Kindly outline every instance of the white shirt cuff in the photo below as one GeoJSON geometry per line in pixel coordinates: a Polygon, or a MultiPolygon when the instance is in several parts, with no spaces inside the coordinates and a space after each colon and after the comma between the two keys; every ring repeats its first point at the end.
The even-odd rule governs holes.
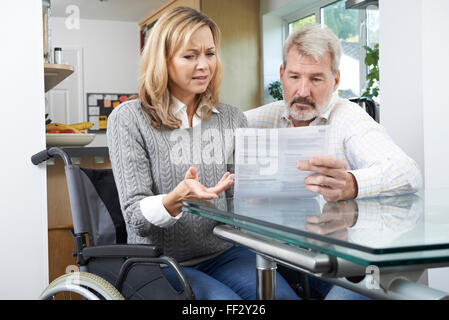
{"type": "Polygon", "coordinates": [[[166,209],[162,202],[162,198],[167,194],[163,194],[159,195],[151,196],[145,198],[140,201],[140,208],[143,215],[149,222],[161,228],[165,228],[169,227],[173,225],[180,219],[183,214],[183,211],[175,217],[171,216],[166,209]]]}

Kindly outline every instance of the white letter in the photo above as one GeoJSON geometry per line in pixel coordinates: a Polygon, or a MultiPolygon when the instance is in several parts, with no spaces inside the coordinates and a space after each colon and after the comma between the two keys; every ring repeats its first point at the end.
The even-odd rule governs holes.
{"type": "Polygon", "coordinates": [[[225,164],[234,164],[234,144],[235,146],[234,139],[234,130],[232,129],[225,129],[225,137],[224,135],[225,141],[225,153],[224,157],[225,161],[225,164]]]}
{"type": "Polygon", "coordinates": [[[190,164],[190,150],[189,135],[187,131],[181,130],[173,130],[170,135],[169,140],[172,142],[177,142],[173,146],[170,151],[170,158],[172,162],[176,165],[185,164],[190,164]]]}
{"type": "Polygon", "coordinates": [[[193,137],[192,150],[193,164],[194,164],[198,165],[202,163],[201,156],[202,145],[200,144],[202,143],[201,139],[202,131],[201,127],[201,123],[200,123],[194,127],[193,128],[193,137]]]}
{"type": "Polygon", "coordinates": [[[260,168],[260,175],[271,175],[275,174],[278,170],[278,130],[260,129],[258,136],[258,156],[259,164],[264,166],[260,168]],[[267,139],[266,130],[268,130],[270,134],[269,140],[267,139]],[[268,169],[266,166],[268,164],[268,169]]]}
{"type": "Polygon", "coordinates": [[[242,165],[243,164],[256,164],[257,156],[257,149],[256,130],[251,128],[245,129],[239,129],[239,138],[238,136],[239,141],[237,145],[241,148],[242,154],[240,155],[240,159],[236,159],[236,164],[242,165]]]}
{"type": "Polygon", "coordinates": [[[202,141],[206,143],[202,150],[202,163],[207,165],[212,164],[223,164],[222,146],[223,148],[220,132],[216,128],[212,128],[204,131],[202,135],[202,141]]]}
{"type": "Polygon", "coordinates": [[[65,20],[65,22],[66,28],[70,30],[75,29],[79,30],[80,28],[80,10],[78,6],[74,5],[69,5],[68,7],[67,5],[65,12],[66,14],[70,14],[65,20]]]}
{"type": "Polygon", "coordinates": [[[380,289],[380,284],[379,286],[380,280],[380,272],[378,267],[373,265],[371,265],[366,268],[366,278],[365,283],[367,288],[370,289],[380,289]]]}

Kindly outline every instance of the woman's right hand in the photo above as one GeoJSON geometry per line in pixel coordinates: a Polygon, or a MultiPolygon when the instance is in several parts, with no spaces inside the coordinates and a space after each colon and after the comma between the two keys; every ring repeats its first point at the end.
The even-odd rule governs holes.
{"type": "Polygon", "coordinates": [[[228,189],[234,181],[234,174],[226,172],[218,183],[213,187],[207,188],[199,182],[197,167],[190,167],[188,171],[186,172],[184,180],[177,185],[174,190],[165,196],[162,201],[167,210],[172,216],[176,216],[181,212],[182,202],[187,200],[208,200],[217,198],[220,193],[228,189]]]}

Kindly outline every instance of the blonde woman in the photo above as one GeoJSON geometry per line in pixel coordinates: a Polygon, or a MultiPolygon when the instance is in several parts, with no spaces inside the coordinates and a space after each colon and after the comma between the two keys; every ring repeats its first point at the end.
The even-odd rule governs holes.
{"type": "MultiPolygon", "coordinates": [[[[113,171],[128,232],[128,243],[141,243],[154,244],[162,247],[166,255],[174,257],[183,267],[190,280],[197,299],[256,299],[256,278],[255,255],[245,248],[234,246],[215,237],[212,232],[216,222],[194,215],[181,212],[181,201],[195,199],[210,199],[224,197],[224,192],[233,184],[233,175],[227,169],[233,158],[234,145],[228,134],[237,128],[247,126],[246,118],[238,108],[219,103],[219,90],[222,77],[222,67],[217,53],[220,33],[216,24],[203,14],[190,8],[178,7],[166,12],[153,27],[142,54],[141,69],[139,84],[139,98],[122,104],[113,111],[108,121],[108,144],[113,171]]],[[[283,299],[297,299],[296,295],[282,277],[278,276],[277,297],[283,299]]],[[[165,268],[165,272],[169,280],[173,279],[173,274],[165,268]]]]}

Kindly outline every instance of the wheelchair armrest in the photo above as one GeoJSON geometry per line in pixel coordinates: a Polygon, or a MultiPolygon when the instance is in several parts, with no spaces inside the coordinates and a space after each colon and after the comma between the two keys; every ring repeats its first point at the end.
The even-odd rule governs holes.
{"type": "Polygon", "coordinates": [[[183,287],[187,299],[191,300],[195,299],[194,293],[189,280],[185,272],[182,268],[173,258],[165,256],[159,256],[161,257],[149,258],[151,257],[143,258],[130,258],[125,261],[122,266],[120,271],[119,276],[116,282],[115,287],[120,291],[122,290],[122,286],[130,270],[134,265],[145,264],[161,264],[166,265],[171,268],[183,287]]]}
{"type": "Polygon", "coordinates": [[[86,247],[82,249],[82,255],[86,262],[91,258],[128,258],[122,265],[115,286],[119,291],[121,291],[123,283],[129,271],[134,265],[141,264],[164,264],[171,268],[183,286],[187,299],[194,299],[194,294],[190,283],[184,271],[178,263],[173,259],[162,255],[162,249],[159,247],[151,245],[109,245],[86,247]]]}
{"type": "Polygon", "coordinates": [[[88,247],[83,248],[82,253],[84,259],[95,258],[101,258],[136,257],[146,257],[153,258],[158,257],[162,255],[162,251],[160,247],[149,245],[137,245],[108,245],[88,247]]]}

